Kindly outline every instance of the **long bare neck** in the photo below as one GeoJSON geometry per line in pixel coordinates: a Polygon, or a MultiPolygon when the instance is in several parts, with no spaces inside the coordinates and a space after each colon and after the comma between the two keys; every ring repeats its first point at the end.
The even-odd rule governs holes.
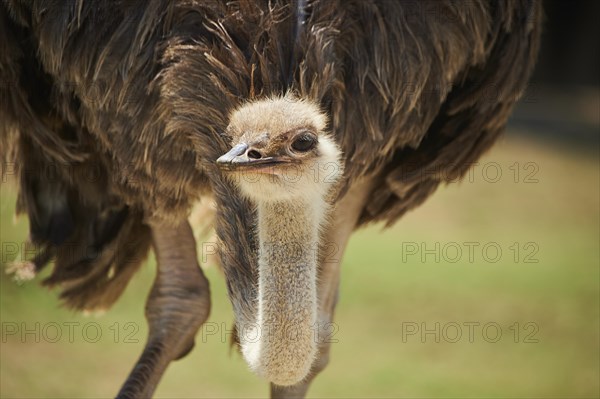
{"type": "Polygon", "coordinates": [[[317,292],[316,288],[319,235],[319,227],[323,221],[327,205],[320,199],[308,201],[291,201],[262,203],[258,204],[258,234],[260,243],[259,264],[259,281],[257,330],[250,332],[251,337],[241,337],[243,353],[253,369],[274,383],[281,385],[288,385],[296,383],[308,373],[317,351],[317,343],[315,336],[317,317],[317,292]],[[251,338],[257,338],[254,342],[249,342],[251,338]]]}
{"type": "Polygon", "coordinates": [[[284,202],[275,202],[260,204],[258,208],[258,231],[260,246],[259,266],[268,266],[272,272],[282,272],[282,275],[293,271],[293,265],[300,266],[316,263],[316,251],[314,246],[318,244],[319,234],[319,227],[322,221],[323,205],[301,201],[288,201],[284,202]]]}

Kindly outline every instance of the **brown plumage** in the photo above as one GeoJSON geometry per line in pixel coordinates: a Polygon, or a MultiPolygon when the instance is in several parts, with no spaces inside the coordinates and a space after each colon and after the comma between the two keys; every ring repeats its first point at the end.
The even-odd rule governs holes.
{"type": "Polygon", "coordinates": [[[215,228],[221,244],[221,261],[237,319],[255,318],[258,242],[253,230],[256,218],[253,207],[223,175],[214,161],[229,150],[233,137],[227,134],[230,113],[245,102],[290,93],[316,103],[329,117],[328,129],[343,153],[344,172],[337,207],[353,209],[353,217],[333,225],[342,249],[352,229],[370,222],[393,223],[407,211],[422,203],[442,182],[460,177],[498,137],[532,70],[539,45],[541,7],[538,1],[521,0],[452,2],[439,0],[418,2],[362,0],[239,0],[226,2],[214,0],[35,1],[7,0],[0,3],[0,152],[3,162],[14,163],[19,187],[18,211],[29,215],[32,241],[41,245],[44,254],[33,262],[38,270],[54,255],[56,262],[46,284],[60,284],[66,305],[79,309],[104,308],[113,304],[147,253],[153,226],[179,227],[193,203],[207,193],[216,200],[215,228]]]}

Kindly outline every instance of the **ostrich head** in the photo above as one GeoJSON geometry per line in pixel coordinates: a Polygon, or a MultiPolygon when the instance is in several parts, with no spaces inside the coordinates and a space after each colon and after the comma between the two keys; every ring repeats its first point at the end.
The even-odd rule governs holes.
{"type": "Polygon", "coordinates": [[[219,158],[217,162],[221,169],[230,172],[229,176],[234,180],[244,195],[254,202],[291,200],[300,198],[308,201],[324,197],[338,180],[342,172],[340,159],[341,151],[331,137],[324,131],[327,118],[313,102],[288,96],[247,103],[232,113],[227,133],[233,138],[233,146],[230,151],[219,158]]]}
{"type": "Polygon", "coordinates": [[[262,100],[243,105],[232,113],[228,132],[233,138],[232,149],[217,160],[219,166],[241,191],[257,208],[257,231],[259,244],[258,263],[257,315],[255,321],[237,321],[242,354],[253,370],[277,385],[293,385],[307,376],[317,352],[319,343],[315,333],[319,325],[317,290],[318,251],[321,241],[320,232],[327,223],[327,214],[330,207],[333,189],[342,174],[341,151],[333,139],[325,133],[326,117],[313,102],[287,97],[262,100]]]}

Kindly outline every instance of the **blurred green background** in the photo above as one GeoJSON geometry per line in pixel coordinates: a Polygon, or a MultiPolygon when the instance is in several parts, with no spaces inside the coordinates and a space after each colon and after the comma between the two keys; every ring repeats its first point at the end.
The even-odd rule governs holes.
{"type": "MultiPolygon", "coordinates": [[[[405,217],[393,228],[382,232],[381,225],[361,230],[354,234],[345,257],[331,363],[313,384],[309,397],[401,397],[405,398],[460,397],[599,397],[599,173],[597,152],[530,138],[514,130],[475,166],[464,181],[444,187],[423,206],[405,217]]],[[[142,310],[154,275],[154,260],[146,263],[117,305],[103,316],[82,316],[60,308],[55,294],[32,282],[17,286],[2,272],[0,306],[3,331],[0,360],[1,397],[112,397],[142,350],[147,330],[142,310]]],[[[233,317],[221,274],[214,266],[206,271],[212,285],[213,310],[208,325],[198,334],[196,349],[187,357],[171,364],[157,391],[157,397],[266,397],[267,385],[249,371],[239,354],[229,348],[227,329],[231,329],[233,317]]],[[[27,236],[26,220],[12,221],[15,199],[13,185],[3,184],[1,199],[1,242],[22,242],[27,236]]]]}

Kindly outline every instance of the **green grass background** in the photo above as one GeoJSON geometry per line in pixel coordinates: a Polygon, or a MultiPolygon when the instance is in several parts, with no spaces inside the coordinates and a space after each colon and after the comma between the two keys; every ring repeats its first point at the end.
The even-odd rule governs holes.
{"type": "MultiPolygon", "coordinates": [[[[576,398],[599,397],[599,172],[597,152],[584,152],[509,135],[473,168],[472,179],[441,188],[425,205],[407,215],[392,228],[384,231],[378,225],[355,232],[344,258],[340,297],[335,320],[337,327],[330,365],[315,381],[308,396],[323,398],[467,398],[576,398]],[[436,342],[434,334],[403,336],[403,328],[414,326],[435,329],[436,322],[447,335],[436,342]],[[432,249],[439,242],[440,256],[402,253],[411,242],[432,249]],[[502,255],[496,264],[485,260],[482,248],[488,242],[501,247],[502,255]],[[502,337],[493,344],[495,330],[491,327],[485,337],[481,328],[488,322],[501,327],[502,337]],[[479,243],[471,263],[465,242],[479,243]],[[449,342],[455,335],[454,322],[461,327],[462,337],[455,343],[449,342]],[[470,343],[466,323],[478,323],[470,343]],[[524,263],[525,257],[537,245],[538,252],[530,258],[538,263],[524,263]],[[462,256],[453,263],[456,245],[462,248],[462,256]],[[516,241],[521,248],[517,260],[511,246],[516,241]],[[497,167],[503,172],[498,182],[492,183],[497,167]],[[515,161],[520,173],[515,183],[515,161]],[[520,329],[515,343],[515,322],[520,329]],[[525,182],[526,175],[538,182],[525,182]]],[[[17,325],[20,333],[12,335],[3,330],[0,358],[0,395],[5,398],[54,397],[113,397],[143,348],[147,328],[142,312],[155,270],[153,259],[145,264],[118,304],[103,316],[85,316],[60,308],[55,294],[32,282],[17,286],[4,272],[0,278],[0,307],[3,329],[17,325]],[[21,335],[23,327],[34,330],[39,322],[39,334],[21,335]],[[67,323],[76,323],[71,343],[67,323]],[[56,322],[62,334],[58,342],[50,342],[56,335],[56,322]],[[93,342],[98,327],[103,335],[93,342]]],[[[225,329],[230,328],[233,318],[222,275],[213,267],[205,271],[211,283],[213,308],[209,322],[221,331],[211,336],[206,328],[198,334],[193,353],[170,366],[157,391],[156,397],[223,398],[255,398],[268,396],[268,385],[250,372],[238,353],[230,350],[225,329]]],[[[27,236],[27,220],[12,221],[16,196],[12,184],[3,184],[0,198],[1,242],[22,242],[27,236]]]]}

